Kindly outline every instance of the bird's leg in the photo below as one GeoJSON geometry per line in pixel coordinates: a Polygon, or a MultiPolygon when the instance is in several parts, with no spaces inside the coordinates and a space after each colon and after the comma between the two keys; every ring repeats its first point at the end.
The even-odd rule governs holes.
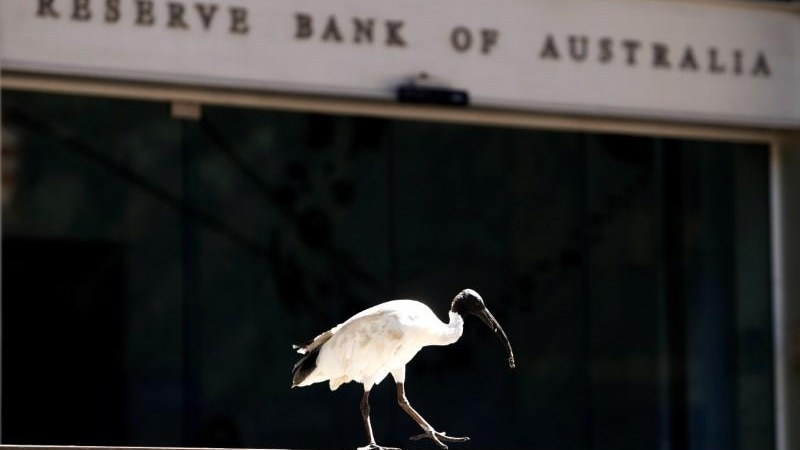
{"type": "Polygon", "coordinates": [[[402,449],[391,447],[384,447],[376,444],[370,421],[369,390],[365,388],[365,390],[360,403],[360,408],[364,425],[369,442],[366,446],[357,448],[357,450],[400,450],[402,449]]]}
{"type": "Polygon", "coordinates": [[[424,433],[420,435],[410,438],[413,440],[418,440],[424,438],[431,438],[440,448],[445,449],[449,448],[441,441],[458,442],[463,442],[470,439],[467,437],[452,437],[443,432],[436,432],[433,428],[410,404],[406,396],[403,382],[396,382],[397,392],[397,401],[401,408],[423,429],[424,433]]]}
{"type": "Polygon", "coordinates": [[[370,392],[369,390],[365,390],[360,403],[360,408],[364,425],[369,442],[369,445],[372,446],[376,445],[373,432],[371,425],[370,416],[369,396],[370,392]]]}

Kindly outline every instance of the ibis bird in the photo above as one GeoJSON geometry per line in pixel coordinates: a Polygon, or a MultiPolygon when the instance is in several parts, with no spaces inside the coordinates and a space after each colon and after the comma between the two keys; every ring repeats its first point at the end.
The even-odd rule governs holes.
{"type": "Polygon", "coordinates": [[[360,407],[368,444],[358,450],[391,450],[376,443],[370,420],[369,394],[372,388],[390,374],[396,383],[396,396],[398,404],[422,429],[423,433],[410,439],[431,438],[441,449],[448,449],[442,441],[455,442],[467,441],[468,437],[454,437],[435,430],[410,404],[406,396],[404,386],[407,363],[424,347],[433,345],[442,346],[454,343],[462,336],[465,315],[469,314],[479,317],[502,341],[508,354],[508,364],[512,369],[515,365],[514,355],[509,341],[503,329],[486,307],[480,295],[472,289],[465,289],[456,295],[451,304],[448,323],[441,322],[428,306],[415,300],[393,300],[368,308],[333,328],[319,335],[308,344],[294,347],[303,357],[292,367],[292,388],[327,381],[332,391],[347,382],[354,381],[362,384],[364,389],[360,407]]]}

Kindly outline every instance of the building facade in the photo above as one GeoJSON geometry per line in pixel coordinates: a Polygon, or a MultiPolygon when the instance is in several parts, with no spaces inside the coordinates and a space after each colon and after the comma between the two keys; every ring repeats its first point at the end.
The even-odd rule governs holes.
{"type": "MultiPolygon", "coordinates": [[[[363,444],[356,386],[329,393],[326,386],[289,390],[294,344],[303,342],[366,307],[391,298],[421,298],[443,319],[452,296],[467,286],[479,291],[503,324],[518,356],[517,368],[509,373],[498,343],[468,320],[463,340],[452,347],[425,349],[408,365],[408,398],[439,428],[473,437],[470,446],[518,449],[799,449],[800,441],[800,246],[800,11],[795,3],[760,3],[602,0],[590,2],[448,0],[444,2],[209,0],[3,0],[0,4],[0,85],[2,89],[2,443],[25,444],[317,448],[363,444]]],[[[373,395],[373,422],[385,445],[404,446],[415,427],[394,404],[393,389],[381,385],[373,395]]]]}

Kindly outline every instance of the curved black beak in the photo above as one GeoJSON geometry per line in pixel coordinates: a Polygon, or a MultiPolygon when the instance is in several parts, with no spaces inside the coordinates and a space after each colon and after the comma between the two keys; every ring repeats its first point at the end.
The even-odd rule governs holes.
{"type": "Polygon", "coordinates": [[[498,322],[488,309],[485,308],[474,315],[478,316],[500,339],[501,339],[508,353],[508,363],[510,368],[515,368],[515,361],[513,351],[510,343],[504,331],[498,322]]]}

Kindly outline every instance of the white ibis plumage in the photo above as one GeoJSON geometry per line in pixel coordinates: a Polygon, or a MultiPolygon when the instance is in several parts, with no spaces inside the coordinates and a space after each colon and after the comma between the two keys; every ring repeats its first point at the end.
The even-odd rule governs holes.
{"type": "Polygon", "coordinates": [[[396,384],[397,403],[422,429],[424,433],[411,439],[430,438],[442,449],[448,449],[442,441],[461,442],[469,439],[465,437],[453,437],[437,431],[411,406],[406,397],[404,388],[406,364],[425,346],[436,345],[443,346],[456,342],[462,335],[465,314],[477,315],[502,340],[508,353],[508,363],[512,369],[515,365],[513,351],[505,333],[497,321],[488,310],[479,294],[472,289],[464,289],[453,299],[449,313],[449,323],[444,323],[423,303],[413,300],[393,300],[368,308],[333,328],[319,335],[311,342],[303,346],[294,346],[304,356],[294,365],[292,387],[305,386],[328,380],[331,390],[336,390],[340,385],[352,381],[360,383],[365,387],[360,406],[369,445],[358,450],[384,450],[389,449],[376,444],[370,421],[369,394],[372,387],[391,374],[396,384]]]}

